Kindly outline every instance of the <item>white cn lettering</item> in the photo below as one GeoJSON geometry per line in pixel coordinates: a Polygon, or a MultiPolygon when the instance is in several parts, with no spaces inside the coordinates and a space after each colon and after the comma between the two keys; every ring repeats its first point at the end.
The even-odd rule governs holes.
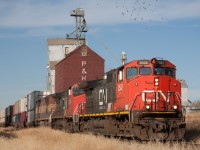
{"type": "Polygon", "coordinates": [[[105,103],[106,105],[107,101],[107,89],[100,89],[99,92],[99,105],[103,105],[105,103]]]}
{"type": "Polygon", "coordinates": [[[155,92],[154,90],[144,90],[142,93],[142,100],[145,101],[145,99],[148,103],[148,101],[152,101],[155,102],[155,98],[156,98],[156,100],[157,102],[159,98],[159,94],[161,98],[162,97],[165,101],[169,101],[163,92],[160,90],[155,93],[155,92]],[[146,94],[148,94],[149,93],[154,93],[157,94],[154,96],[156,97],[151,99],[146,98],[146,94]]]}

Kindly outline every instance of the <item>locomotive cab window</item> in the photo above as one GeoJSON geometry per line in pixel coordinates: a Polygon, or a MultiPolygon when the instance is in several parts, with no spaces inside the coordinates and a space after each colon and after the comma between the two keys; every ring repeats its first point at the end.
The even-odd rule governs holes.
{"type": "Polygon", "coordinates": [[[77,88],[73,88],[73,94],[74,96],[78,96],[84,94],[84,90],[81,89],[76,87],[77,88]]]}
{"type": "Polygon", "coordinates": [[[132,68],[127,68],[126,71],[126,78],[129,79],[133,78],[133,77],[138,75],[138,69],[134,67],[135,68],[130,67],[132,68]]]}
{"type": "Polygon", "coordinates": [[[165,75],[170,76],[174,78],[175,78],[175,69],[173,68],[165,68],[165,75]]]}
{"type": "Polygon", "coordinates": [[[165,75],[170,76],[174,78],[175,78],[175,69],[171,68],[166,67],[168,68],[155,67],[157,68],[154,68],[154,75],[165,75]]]}
{"type": "Polygon", "coordinates": [[[148,75],[152,73],[151,68],[149,67],[141,67],[140,70],[140,75],[148,75]]]}
{"type": "Polygon", "coordinates": [[[118,79],[117,77],[118,81],[118,82],[123,81],[123,70],[119,70],[118,73],[118,79]]]}
{"type": "Polygon", "coordinates": [[[154,75],[164,75],[165,73],[165,72],[164,68],[159,67],[155,67],[157,68],[154,68],[154,75]]]}

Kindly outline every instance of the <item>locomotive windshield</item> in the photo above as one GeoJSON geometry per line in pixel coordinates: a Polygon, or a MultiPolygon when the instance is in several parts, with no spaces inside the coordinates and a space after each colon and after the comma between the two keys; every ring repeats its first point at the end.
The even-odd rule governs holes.
{"type": "Polygon", "coordinates": [[[140,70],[140,74],[143,75],[148,75],[152,73],[150,72],[152,72],[150,67],[141,67],[140,70]]]}
{"type": "Polygon", "coordinates": [[[77,87],[73,89],[73,93],[75,97],[76,96],[84,94],[84,90],[81,89],[77,87]]]}
{"type": "Polygon", "coordinates": [[[126,78],[129,79],[130,79],[138,74],[138,69],[134,67],[135,68],[130,67],[132,68],[127,68],[126,71],[126,78]]]}
{"type": "Polygon", "coordinates": [[[165,75],[173,77],[175,77],[175,72],[173,68],[165,68],[159,67],[155,67],[154,70],[154,75],[165,75]]]}

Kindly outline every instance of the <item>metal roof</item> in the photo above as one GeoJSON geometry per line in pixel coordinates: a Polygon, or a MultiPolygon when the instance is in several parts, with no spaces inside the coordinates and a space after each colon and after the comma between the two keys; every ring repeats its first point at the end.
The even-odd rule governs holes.
{"type": "Polygon", "coordinates": [[[178,80],[181,82],[181,87],[184,88],[188,88],[188,86],[185,80],[183,79],[178,80]]]}
{"type": "MultiPolygon", "coordinates": [[[[52,38],[48,39],[48,45],[73,45],[77,43],[78,41],[78,39],[74,38],[52,38]]],[[[79,39],[79,41],[83,42],[86,40],[82,39],[79,39]]]]}

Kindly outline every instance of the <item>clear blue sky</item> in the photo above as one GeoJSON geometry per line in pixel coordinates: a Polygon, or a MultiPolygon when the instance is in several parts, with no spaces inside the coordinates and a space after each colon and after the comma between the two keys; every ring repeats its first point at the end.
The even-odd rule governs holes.
{"type": "Polygon", "coordinates": [[[110,51],[119,59],[122,51],[126,52],[128,56],[128,61],[136,59],[140,59],[156,57],[164,58],[169,60],[177,66],[177,78],[187,80],[189,88],[189,98],[194,101],[200,99],[200,41],[200,0],[108,0],[50,0],[46,1],[36,0],[0,0],[0,81],[0,108],[3,108],[14,103],[16,101],[34,90],[46,90],[47,70],[46,71],[47,62],[47,38],[64,38],[66,34],[74,30],[75,19],[70,16],[70,11],[79,7],[85,9],[85,16],[88,26],[88,33],[85,35],[89,46],[105,59],[106,63],[106,71],[110,69],[118,66],[117,62],[111,56],[110,51]]]}

